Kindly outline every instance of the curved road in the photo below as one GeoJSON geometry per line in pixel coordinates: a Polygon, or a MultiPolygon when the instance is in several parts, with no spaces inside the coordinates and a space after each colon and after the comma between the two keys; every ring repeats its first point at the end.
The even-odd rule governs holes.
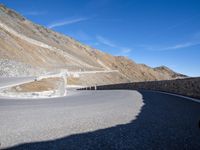
{"type": "Polygon", "coordinates": [[[147,91],[109,90],[111,91],[80,91],[65,97],[60,98],[29,100],[0,99],[0,138],[1,148],[20,149],[200,149],[200,130],[197,123],[200,119],[200,104],[186,99],[162,93],[147,91]]]}
{"type": "Polygon", "coordinates": [[[25,83],[31,82],[35,80],[37,78],[35,77],[0,77],[0,89],[3,88],[9,87],[25,83]]]}

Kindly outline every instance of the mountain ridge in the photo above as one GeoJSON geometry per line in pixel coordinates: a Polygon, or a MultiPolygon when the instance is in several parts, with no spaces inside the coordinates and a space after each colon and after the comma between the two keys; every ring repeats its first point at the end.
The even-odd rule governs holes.
{"type": "MultiPolygon", "coordinates": [[[[37,68],[43,69],[47,72],[56,70],[65,69],[72,71],[83,71],[118,70],[118,72],[101,73],[93,74],[82,75],[78,78],[72,80],[72,84],[74,83],[83,85],[106,84],[114,83],[131,82],[147,81],[156,80],[166,80],[185,77],[187,76],[175,72],[168,68],[160,66],[161,67],[152,68],[146,65],[142,64],[138,64],[128,58],[121,56],[113,56],[111,55],[91,47],[81,43],[73,38],[51,30],[44,27],[31,22],[21,15],[13,10],[12,10],[1,4],[0,7],[0,52],[1,60],[5,59],[22,63],[32,66],[37,72],[37,68]]],[[[2,72],[3,65],[0,71],[2,72]]],[[[9,72],[6,73],[9,75],[9,72]]]]}

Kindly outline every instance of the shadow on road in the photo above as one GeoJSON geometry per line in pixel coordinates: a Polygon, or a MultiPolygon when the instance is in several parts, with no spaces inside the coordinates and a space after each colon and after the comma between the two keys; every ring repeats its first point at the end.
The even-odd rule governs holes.
{"type": "Polygon", "coordinates": [[[168,149],[172,150],[176,149],[180,150],[187,149],[200,149],[200,130],[198,124],[200,117],[200,104],[176,97],[159,93],[154,93],[146,91],[139,91],[142,95],[145,104],[136,120],[124,125],[119,125],[114,127],[108,128],[86,133],[72,135],[53,140],[21,144],[8,149],[28,149],[32,150],[37,149],[94,149],[133,149],[137,150],[156,149],[168,149]]]}

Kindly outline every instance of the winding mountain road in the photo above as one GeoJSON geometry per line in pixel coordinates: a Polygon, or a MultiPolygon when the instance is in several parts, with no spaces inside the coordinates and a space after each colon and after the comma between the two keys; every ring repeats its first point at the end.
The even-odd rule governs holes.
{"type": "Polygon", "coordinates": [[[4,77],[6,78],[1,77],[0,80],[0,89],[3,88],[9,87],[25,83],[31,82],[35,80],[37,78],[35,77],[8,77],[10,78],[4,77]]]}
{"type": "Polygon", "coordinates": [[[0,99],[0,138],[1,148],[16,149],[101,149],[200,149],[200,131],[198,124],[200,117],[200,104],[183,98],[167,94],[149,91],[112,90],[108,91],[79,91],[68,96],[58,98],[44,99],[0,99]]]}

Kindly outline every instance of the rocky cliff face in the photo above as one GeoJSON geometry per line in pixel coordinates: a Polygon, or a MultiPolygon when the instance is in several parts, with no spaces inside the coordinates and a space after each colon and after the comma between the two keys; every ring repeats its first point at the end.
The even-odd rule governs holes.
{"type": "Polygon", "coordinates": [[[70,71],[104,71],[104,72],[92,74],[84,74],[77,78],[69,80],[73,83],[85,85],[102,84],[129,82],[138,81],[159,80],[163,80],[184,77],[184,76],[164,67],[160,68],[152,68],[148,66],[136,63],[128,58],[120,56],[116,57],[105,53],[85,45],[69,37],[53,31],[39,25],[33,23],[14,11],[0,4],[0,58],[1,64],[0,75],[3,76],[19,76],[23,76],[39,74],[42,72],[48,72],[63,69],[67,69],[70,71]],[[11,63],[13,64],[11,68],[9,67],[11,63]],[[12,67],[15,68],[14,73],[12,67]]]}

